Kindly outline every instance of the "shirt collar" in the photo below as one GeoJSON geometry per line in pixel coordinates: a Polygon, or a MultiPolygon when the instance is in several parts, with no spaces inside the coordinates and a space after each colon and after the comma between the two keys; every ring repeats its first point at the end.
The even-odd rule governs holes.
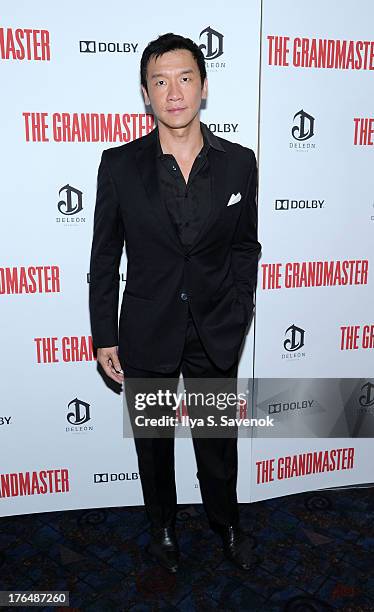
{"type": "Polygon", "coordinates": [[[224,152],[226,152],[219,139],[218,138],[204,123],[200,122],[201,129],[205,143],[217,150],[224,152]]]}
{"type": "MultiPolygon", "coordinates": [[[[211,147],[217,150],[222,152],[226,152],[217,136],[207,127],[204,123],[200,122],[200,125],[204,143],[204,148],[206,147],[208,149],[211,147]]],[[[160,157],[164,156],[161,146],[159,137],[158,128],[157,128],[157,156],[160,157]]]]}

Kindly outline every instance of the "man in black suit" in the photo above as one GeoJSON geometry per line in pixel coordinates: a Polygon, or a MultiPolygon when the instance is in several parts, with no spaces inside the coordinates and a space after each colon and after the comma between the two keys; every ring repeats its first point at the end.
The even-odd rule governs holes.
{"type": "MultiPolygon", "coordinates": [[[[208,378],[236,381],[240,348],[253,312],[260,244],[257,239],[256,185],[257,181],[256,159],[252,150],[215,136],[199,119],[200,104],[207,96],[207,79],[203,53],[192,40],[173,34],[166,34],[148,44],[141,58],[141,85],[146,105],[151,105],[158,127],[149,134],[130,143],[104,150],[99,168],[90,267],[90,312],[93,342],[97,350],[97,359],[107,374],[117,382],[140,379],[178,379],[181,372],[185,381],[208,378]],[[124,242],[127,254],[127,274],[118,329],[119,267],[124,242]]],[[[240,568],[249,570],[252,560],[251,542],[240,526],[236,491],[237,469],[237,436],[193,437],[202,500],[211,527],[221,536],[225,555],[240,568]]],[[[179,550],[175,532],[176,496],[174,469],[174,437],[135,437],[144,502],[151,528],[149,551],[169,571],[176,572],[179,560],[179,550]]]]}

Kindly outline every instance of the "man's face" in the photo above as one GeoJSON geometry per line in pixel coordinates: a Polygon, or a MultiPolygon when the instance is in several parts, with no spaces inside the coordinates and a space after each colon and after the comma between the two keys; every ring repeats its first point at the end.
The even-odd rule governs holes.
{"type": "Polygon", "coordinates": [[[147,79],[148,93],[142,85],[145,103],[151,106],[159,122],[170,128],[180,128],[188,126],[199,112],[201,101],[207,97],[207,79],[201,87],[201,80],[198,66],[192,54],[189,50],[182,49],[170,51],[157,58],[151,57],[147,67],[147,79]]]}

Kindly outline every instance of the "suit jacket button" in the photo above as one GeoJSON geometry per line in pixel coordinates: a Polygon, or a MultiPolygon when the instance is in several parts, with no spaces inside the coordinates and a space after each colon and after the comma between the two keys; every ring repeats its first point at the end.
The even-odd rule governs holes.
{"type": "Polygon", "coordinates": [[[180,296],[183,301],[186,301],[188,298],[187,294],[183,292],[180,296]]]}

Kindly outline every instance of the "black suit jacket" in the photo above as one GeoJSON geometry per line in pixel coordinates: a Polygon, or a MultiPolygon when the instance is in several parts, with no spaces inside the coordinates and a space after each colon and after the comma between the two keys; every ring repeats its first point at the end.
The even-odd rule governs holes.
{"type": "Polygon", "coordinates": [[[236,359],[253,311],[253,295],[256,283],[260,245],[257,239],[257,219],[256,196],[257,172],[255,156],[252,150],[219,137],[225,152],[212,148],[208,152],[212,183],[212,204],[210,214],[190,248],[183,248],[160,195],[156,170],[157,128],[149,134],[124,145],[104,150],[98,172],[97,189],[90,267],[89,302],[93,343],[95,347],[119,346],[119,357],[124,370],[127,363],[139,368],[164,373],[177,369],[184,347],[188,304],[191,311],[202,342],[211,359],[221,369],[229,368],[236,359]],[[125,242],[127,257],[127,274],[118,327],[119,265],[125,242]],[[231,195],[241,193],[240,202],[227,206],[231,195]]]}

